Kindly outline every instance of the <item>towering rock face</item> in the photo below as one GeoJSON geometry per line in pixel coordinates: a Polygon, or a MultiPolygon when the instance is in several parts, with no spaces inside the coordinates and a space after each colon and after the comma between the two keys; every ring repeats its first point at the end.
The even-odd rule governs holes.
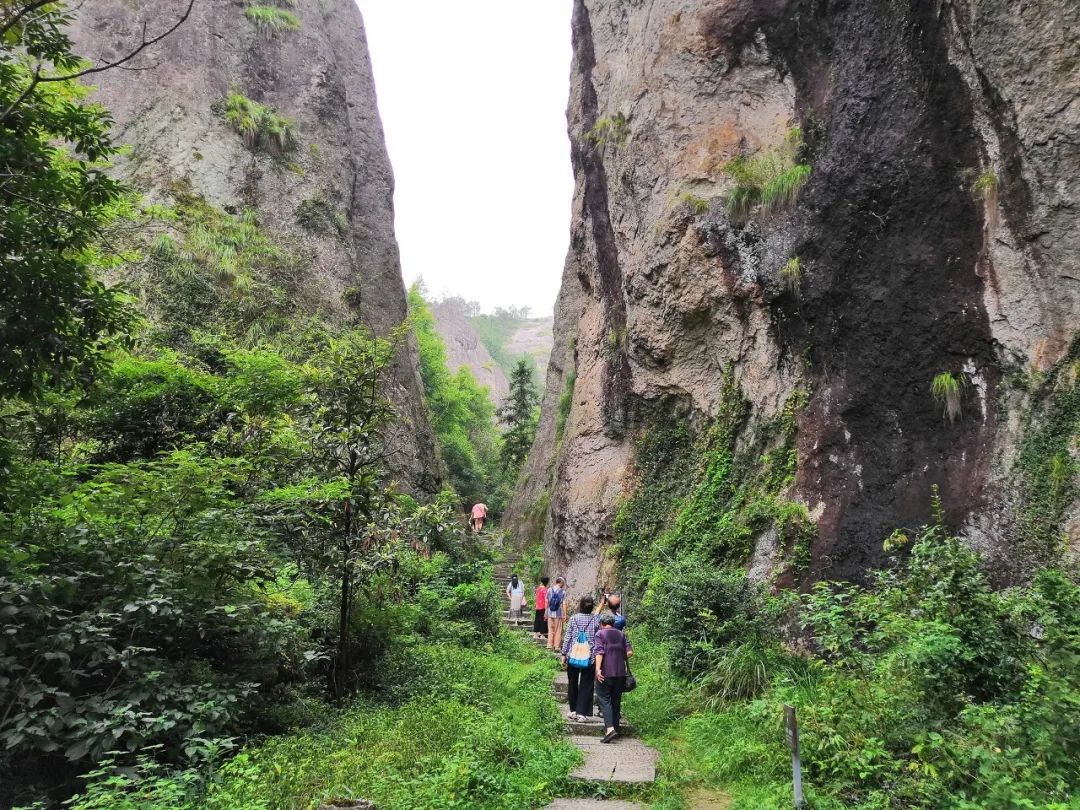
{"type": "MultiPolygon", "coordinates": [[[[178,185],[226,212],[255,211],[262,230],[303,255],[301,288],[307,308],[335,317],[359,309],[362,321],[383,336],[406,318],[406,301],[393,225],[393,178],[383,138],[363,22],[353,0],[301,0],[255,5],[237,0],[196,0],[188,20],[173,34],[126,66],[97,75],[98,99],[113,112],[120,141],[132,147],[117,168],[152,200],[169,203],[178,185]],[[229,94],[237,94],[267,107],[276,115],[291,120],[294,143],[288,150],[255,149],[226,119],[229,94]]],[[[176,22],[188,4],[187,0],[99,0],[79,5],[73,32],[79,54],[97,62],[115,59],[176,22]]],[[[439,486],[437,449],[425,416],[415,346],[406,344],[396,356],[394,369],[396,410],[407,425],[396,471],[414,491],[435,491],[439,486]]]]}
{"type": "MultiPolygon", "coordinates": [[[[739,435],[744,445],[801,390],[809,395],[798,416],[797,473],[786,497],[804,504],[817,529],[806,579],[856,577],[882,561],[882,541],[894,528],[914,528],[929,519],[932,485],[939,486],[949,522],[988,555],[1004,578],[1017,576],[1044,551],[1030,537],[1078,536],[1075,478],[1077,455],[1076,331],[1080,322],[1080,237],[1075,170],[1080,161],[1079,6],[1054,0],[934,2],[798,0],[575,0],[569,125],[576,182],[571,245],[556,313],[555,340],[538,438],[510,516],[521,535],[544,532],[549,563],[582,589],[610,576],[604,563],[620,502],[636,485],[636,437],[659,419],[679,419],[697,430],[722,408],[724,370],[731,366],[750,408],[739,435]],[[770,195],[736,172],[740,155],[744,165],[809,165],[809,181],[791,197],[741,213],[728,206],[733,194],[770,195]],[[951,423],[931,394],[931,382],[944,371],[960,382],[963,416],[951,423]],[[1040,475],[1058,476],[1048,492],[1040,475]]],[[[747,564],[755,574],[775,568],[775,533],[763,532],[747,564]]]]}

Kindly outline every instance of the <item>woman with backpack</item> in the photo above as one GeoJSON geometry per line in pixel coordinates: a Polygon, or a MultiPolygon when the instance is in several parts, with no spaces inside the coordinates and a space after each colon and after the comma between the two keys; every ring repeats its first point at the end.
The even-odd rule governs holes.
{"type": "Polygon", "coordinates": [[[595,601],[592,596],[585,596],[580,601],[577,613],[569,619],[562,647],[562,662],[567,667],[569,715],[572,720],[584,720],[592,715],[593,692],[594,684],[593,665],[595,659],[593,649],[595,637],[599,626],[600,617],[594,615],[595,601]]]}
{"type": "Polygon", "coordinates": [[[622,631],[615,628],[615,616],[609,612],[599,617],[600,630],[595,634],[594,645],[595,679],[597,696],[605,726],[605,735],[601,742],[610,743],[618,736],[621,717],[621,699],[627,685],[627,680],[630,673],[628,662],[633,653],[632,647],[628,639],[622,631]]]}
{"type": "Polygon", "coordinates": [[[548,626],[548,639],[547,648],[555,651],[560,651],[562,642],[562,630],[565,619],[565,580],[559,576],[552,587],[547,590],[546,595],[548,626]]]}

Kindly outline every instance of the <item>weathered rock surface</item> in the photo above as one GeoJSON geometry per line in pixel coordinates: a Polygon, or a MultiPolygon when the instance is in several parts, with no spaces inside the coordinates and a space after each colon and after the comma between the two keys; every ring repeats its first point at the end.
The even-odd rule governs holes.
{"type": "MultiPolygon", "coordinates": [[[[386,334],[406,317],[406,302],[393,226],[393,177],[385,147],[362,19],[352,0],[299,0],[288,9],[300,20],[299,28],[266,35],[245,15],[245,4],[236,0],[195,3],[190,17],[176,33],[139,56],[126,70],[111,70],[95,76],[99,98],[114,114],[120,140],[132,148],[117,168],[153,199],[168,201],[173,183],[186,180],[205,200],[230,212],[256,209],[261,226],[276,238],[300,246],[308,262],[303,287],[312,306],[333,315],[358,306],[363,321],[380,334],[386,334]],[[251,151],[224,121],[220,105],[233,89],[295,121],[298,145],[282,159],[251,151]],[[305,202],[326,214],[326,227],[314,229],[298,223],[298,208],[305,202]]],[[[79,5],[72,33],[80,54],[96,61],[118,58],[140,42],[144,25],[150,37],[170,26],[188,4],[185,0],[100,0],[79,5]]],[[[438,489],[440,465],[434,440],[424,414],[415,346],[407,345],[397,354],[394,372],[396,406],[406,424],[396,470],[411,488],[428,492],[438,489]]]]}
{"type": "Polygon", "coordinates": [[[505,373],[487,350],[469,321],[467,312],[459,299],[448,299],[429,305],[435,319],[438,332],[446,347],[449,368],[453,373],[461,366],[467,367],[480,384],[488,388],[493,402],[498,406],[505,398],[510,387],[505,373]]]}
{"type": "MultiPolygon", "coordinates": [[[[508,518],[522,540],[543,531],[550,567],[568,574],[572,589],[587,589],[609,576],[605,558],[619,501],[631,484],[635,437],[659,412],[698,423],[716,413],[723,367],[732,363],[752,412],[748,429],[777,413],[798,385],[808,388],[811,399],[799,418],[799,472],[791,497],[803,502],[819,524],[810,577],[857,577],[882,560],[882,540],[894,527],[914,528],[928,519],[931,485],[939,485],[950,520],[1007,570],[1018,570],[1009,538],[1019,507],[1014,467],[1028,421],[1041,418],[1025,387],[1006,379],[1049,370],[1065,358],[1080,323],[1080,240],[1075,172],[1080,160],[1080,6],[1048,0],[905,4],[817,0],[576,0],[573,19],[574,57],[568,118],[576,183],[570,248],[556,312],[555,339],[538,437],[508,518]],[[792,126],[801,126],[812,174],[796,205],[740,223],[724,207],[734,183],[721,168],[730,158],[778,148],[792,126]],[[930,380],[945,370],[967,373],[963,419],[949,424],[930,395],[930,380]],[[797,293],[784,283],[779,268],[798,255],[805,271],[797,293]],[[557,436],[559,402],[576,374],[563,436],[557,436]],[[996,193],[973,194],[973,179],[986,171],[995,177],[996,193]],[[587,134],[599,123],[608,127],[601,144],[587,134]]],[[[759,549],[753,568],[768,572],[768,549],[759,549]]],[[[1063,525],[1080,524],[1074,500],[1063,525]]]]}

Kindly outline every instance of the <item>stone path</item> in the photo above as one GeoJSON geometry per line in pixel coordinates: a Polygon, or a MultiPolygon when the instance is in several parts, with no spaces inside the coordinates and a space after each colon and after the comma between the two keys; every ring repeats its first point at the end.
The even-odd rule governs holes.
{"type": "MultiPolygon", "coordinates": [[[[646,785],[655,781],[658,752],[633,736],[634,731],[631,725],[623,723],[621,736],[608,745],[600,741],[604,733],[602,718],[595,716],[583,721],[570,720],[566,700],[568,684],[566,671],[560,671],[554,678],[551,689],[560,705],[568,738],[583,754],[584,762],[570,774],[571,778],[582,782],[598,784],[646,785]]],[[[545,810],[639,810],[643,805],[628,801],[561,798],[551,803],[545,810]]],[[[526,616],[517,621],[509,616],[509,604],[504,592],[503,622],[509,628],[525,632],[531,640],[531,604],[526,616]]],[[[495,568],[495,575],[502,591],[519,560],[515,558],[502,560],[495,568]]],[[[545,642],[533,640],[540,646],[545,642]]]]}

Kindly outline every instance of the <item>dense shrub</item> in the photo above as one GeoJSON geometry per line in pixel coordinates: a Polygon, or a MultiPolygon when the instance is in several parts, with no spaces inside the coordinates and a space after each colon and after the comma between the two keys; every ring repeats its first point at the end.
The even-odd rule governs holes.
{"type": "Polygon", "coordinates": [[[562,740],[560,717],[547,692],[554,666],[549,657],[518,642],[508,642],[495,649],[474,652],[451,645],[422,645],[395,655],[385,670],[392,703],[361,702],[334,719],[332,730],[276,738],[243,751],[209,777],[191,772],[174,776],[148,765],[139,773],[101,769],[84,795],[73,801],[74,810],[137,807],[142,810],[262,810],[315,807],[321,801],[335,797],[372,799],[380,808],[495,808],[541,806],[559,789],[577,753],[562,740]]]}

